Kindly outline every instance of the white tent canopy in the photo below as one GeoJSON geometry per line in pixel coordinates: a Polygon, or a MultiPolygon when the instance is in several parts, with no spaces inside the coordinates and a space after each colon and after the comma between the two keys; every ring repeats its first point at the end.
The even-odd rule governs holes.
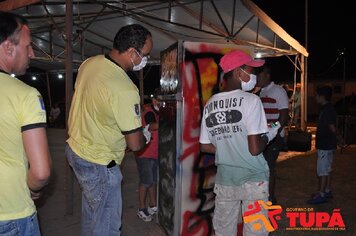
{"type": "MultiPolygon", "coordinates": [[[[78,66],[80,62],[90,56],[107,52],[111,49],[114,36],[118,29],[125,25],[135,23],[142,24],[152,32],[154,41],[154,47],[151,57],[152,62],[158,62],[160,52],[178,40],[183,40],[220,43],[230,42],[245,45],[251,45],[255,47],[255,52],[264,57],[288,55],[299,55],[308,56],[306,49],[302,46],[250,0],[218,0],[152,1],[148,0],[144,1],[127,0],[123,1],[80,0],[73,2],[73,28],[72,32],[73,44],[73,53],[74,69],[78,66]]],[[[0,3],[0,10],[10,10],[14,8],[15,12],[27,17],[30,23],[36,57],[32,65],[48,70],[64,69],[65,45],[66,5],[68,1],[52,0],[43,1],[33,0],[12,1],[8,0],[0,3]]]]}
{"type": "MultiPolygon", "coordinates": [[[[296,69],[300,71],[302,88],[301,93],[302,98],[301,115],[306,118],[306,92],[306,70],[305,57],[309,56],[305,48],[301,45],[275,22],[255,4],[250,0],[172,0],[168,1],[148,0],[139,1],[135,0],[79,0],[75,1],[69,0],[5,0],[0,2],[0,10],[16,12],[24,16],[29,20],[36,58],[31,62],[31,66],[40,68],[46,71],[58,71],[66,69],[67,78],[72,71],[77,69],[82,61],[91,56],[108,52],[112,46],[114,37],[118,29],[127,24],[138,23],[143,25],[149,29],[153,36],[154,46],[149,63],[154,64],[159,64],[160,52],[179,40],[218,43],[231,43],[254,46],[255,56],[265,57],[294,56],[294,60],[290,59],[296,69]],[[71,32],[70,43],[66,43],[66,32],[71,32]]],[[[305,129],[305,119],[302,119],[301,128],[305,129]]],[[[73,88],[69,87],[65,89],[68,93],[73,88]]],[[[72,83],[71,78],[68,84],[72,83]]]]}

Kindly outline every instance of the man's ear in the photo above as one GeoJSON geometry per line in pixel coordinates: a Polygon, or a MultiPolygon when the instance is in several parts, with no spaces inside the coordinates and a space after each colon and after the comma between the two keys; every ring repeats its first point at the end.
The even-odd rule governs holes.
{"type": "Polygon", "coordinates": [[[136,49],[133,47],[132,47],[127,50],[127,51],[130,56],[133,57],[136,55],[137,57],[136,49]]]}
{"type": "Polygon", "coordinates": [[[9,40],[5,40],[1,45],[3,50],[5,54],[6,55],[11,56],[13,53],[15,49],[14,47],[16,46],[11,42],[9,40]]]}

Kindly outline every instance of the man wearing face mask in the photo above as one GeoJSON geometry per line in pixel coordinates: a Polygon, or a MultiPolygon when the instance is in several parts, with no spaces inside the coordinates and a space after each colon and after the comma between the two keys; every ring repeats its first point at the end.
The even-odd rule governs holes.
{"type": "Polygon", "coordinates": [[[75,86],[75,90],[70,110],[68,122],[68,133],[69,137],[67,141],[66,152],[67,159],[77,178],[82,190],[82,208],[81,235],[101,235],[120,235],[122,206],[121,187],[122,176],[120,168],[127,147],[133,151],[139,151],[149,142],[150,134],[147,130],[142,128],[140,109],[140,101],[138,89],[125,72],[132,70],[138,70],[143,68],[147,62],[147,58],[153,46],[151,33],[140,25],[135,24],[122,27],[117,33],[114,40],[113,48],[108,54],[95,56],[84,61],[80,67],[75,86]]]}
{"type": "MultiPolygon", "coordinates": [[[[262,153],[267,145],[277,134],[278,127],[268,128],[263,107],[260,98],[254,94],[247,92],[253,89],[256,83],[256,77],[253,73],[253,68],[263,66],[264,60],[255,60],[242,50],[235,50],[221,57],[220,65],[223,71],[226,82],[224,91],[212,96],[205,105],[202,116],[200,139],[200,147],[202,152],[215,154],[215,162],[217,169],[214,191],[216,195],[213,224],[216,236],[229,235],[237,235],[238,218],[246,212],[251,210],[248,205],[254,206],[260,200],[266,203],[268,199],[268,187],[269,171],[267,163],[262,153]]],[[[243,235],[269,235],[264,226],[257,230],[253,228],[253,222],[243,224],[243,235]]],[[[262,207],[256,214],[262,214],[268,219],[267,210],[262,207]]]]}

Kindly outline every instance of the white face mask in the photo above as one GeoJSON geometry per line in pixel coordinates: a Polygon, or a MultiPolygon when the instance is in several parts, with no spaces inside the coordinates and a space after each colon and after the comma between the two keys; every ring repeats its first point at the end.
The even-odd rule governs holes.
{"type": "Polygon", "coordinates": [[[253,74],[248,74],[247,72],[240,68],[242,71],[248,75],[249,75],[250,79],[248,82],[246,82],[240,79],[241,83],[241,89],[244,91],[250,91],[255,87],[257,79],[257,76],[253,74]]]}
{"type": "Polygon", "coordinates": [[[132,70],[134,71],[138,71],[142,69],[146,66],[147,62],[147,58],[146,56],[142,57],[141,56],[136,49],[135,50],[137,54],[141,59],[141,62],[137,65],[135,65],[132,58],[131,57],[131,61],[133,65],[133,66],[132,70]]]}

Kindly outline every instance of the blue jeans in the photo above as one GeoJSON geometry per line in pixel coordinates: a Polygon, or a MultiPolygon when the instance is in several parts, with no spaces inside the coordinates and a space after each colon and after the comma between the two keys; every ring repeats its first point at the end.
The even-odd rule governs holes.
{"type": "Polygon", "coordinates": [[[81,235],[86,236],[117,236],[121,234],[121,226],[122,204],[121,189],[122,175],[119,166],[115,166],[110,168],[106,166],[93,163],[84,160],[74,153],[67,143],[66,148],[66,157],[76,176],[82,191],[82,210],[81,231],[81,235]]]}
{"type": "Polygon", "coordinates": [[[3,236],[39,236],[41,235],[37,216],[37,213],[35,213],[30,216],[24,218],[6,221],[0,221],[0,235],[3,236]]]}

